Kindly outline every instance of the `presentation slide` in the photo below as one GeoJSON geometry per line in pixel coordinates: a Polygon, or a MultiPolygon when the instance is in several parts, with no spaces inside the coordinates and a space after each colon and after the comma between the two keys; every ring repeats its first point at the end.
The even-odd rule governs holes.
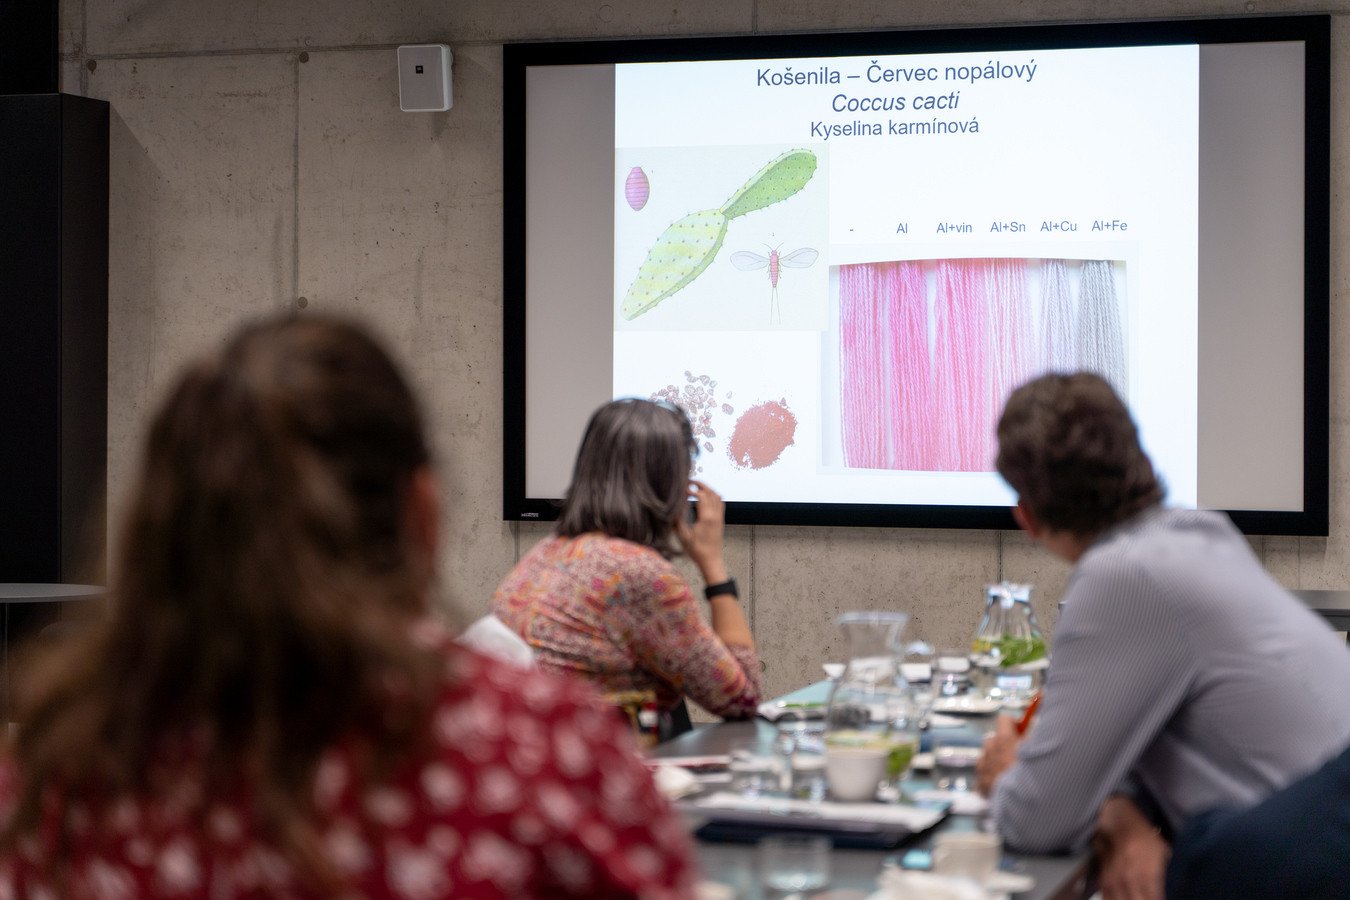
{"type": "Polygon", "coordinates": [[[994,471],[995,424],[1009,391],[1040,372],[1090,369],[1104,375],[1129,403],[1174,505],[1198,505],[1200,48],[1185,45],[1023,52],[626,64],[613,67],[612,395],[671,400],[689,412],[700,448],[697,472],[732,501],[1009,505],[1015,498],[994,471]]]}

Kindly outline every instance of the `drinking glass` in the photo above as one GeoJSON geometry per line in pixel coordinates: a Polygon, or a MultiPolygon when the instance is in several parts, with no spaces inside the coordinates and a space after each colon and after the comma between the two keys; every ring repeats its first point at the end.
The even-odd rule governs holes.
{"type": "Polygon", "coordinates": [[[755,797],[765,793],[778,790],[780,786],[779,765],[775,759],[761,753],[758,740],[752,739],[735,743],[730,749],[728,767],[731,777],[731,787],[733,791],[744,796],[755,797]]]}
{"type": "Polygon", "coordinates": [[[760,840],[759,849],[762,882],[766,888],[781,893],[790,893],[817,890],[829,882],[831,841],[828,837],[816,835],[795,835],[783,834],[770,836],[760,840]]]}
{"type": "Polygon", "coordinates": [[[934,729],[932,733],[933,781],[937,789],[964,792],[975,789],[975,767],[982,750],[982,739],[963,730],[934,729]]]}
{"type": "Polygon", "coordinates": [[[791,795],[794,791],[794,781],[795,761],[804,749],[808,750],[814,745],[818,747],[819,741],[813,742],[808,721],[800,714],[795,711],[788,711],[778,718],[776,725],[777,732],[774,742],[774,761],[778,767],[777,771],[779,780],[778,789],[783,793],[791,795]]]}
{"type": "Polygon", "coordinates": [[[916,639],[906,642],[901,660],[901,675],[907,684],[910,695],[918,712],[921,722],[926,721],[935,695],[933,675],[936,650],[932,644],[922,639],[916,639]]]}
{"type": "Polygon", "coordinates": [[[823,749],[818,747],[809,749],[799,747],[794,755],[792,773],[793,777],[791,795],[794,799],[808,800],[814,802],[819,802],[825,799],[828,790],[827,765],[823,749]]]}
{"type": "Polygon", "coordinates": [[[886,739],[889,746],[887,773],[891,787],[899,798],[902,793],[900,782],[906,777],[919,750],[920,738],[920,722],[927,710],[921,709],[911,693],[907,692],[894,697],[888,708],[886,739]]]}
{"type": "Polygon", "coordinates": [[[933,658],[932,691],[934,698],[950,698],[966,693],[971,684],[971,662],[968,651],[963,648],[943,648],[936,651],[933,658]]]}

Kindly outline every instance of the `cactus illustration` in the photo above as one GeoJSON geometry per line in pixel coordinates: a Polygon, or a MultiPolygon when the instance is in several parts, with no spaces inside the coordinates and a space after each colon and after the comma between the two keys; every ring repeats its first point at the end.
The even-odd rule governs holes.
{"type": "Polygon", "coordinates": [[[751,178],[720,208],[692,213],[671,224],[654,243],[628,290],[620,310],[625,319],[631,320],[643,314],[693,282],[713,261],[721,247],[731,220],[789,198],[801,190],[813,176],[817,165],[816,155],[810,150],[793,150],[784,153],[767,164],[751,178]]]}
{"type": "Polygon", "coordinates": [[[705,210],[685,216],[667,228],[650,250],[626,296],[621,311],[625,318],[631,320],[688,285],[711,264],[723,242],[727,230],[728,218],[718,210],[705,210]]]}
{"type": "Polygon", "coordinates": [[[784,200],[796,194],[808,183],[818,166],[815,153],[805,150],[794,150],[783,154],[763,167],[723,205],[721,210],[730,220],[745,214],[784,200]]]}

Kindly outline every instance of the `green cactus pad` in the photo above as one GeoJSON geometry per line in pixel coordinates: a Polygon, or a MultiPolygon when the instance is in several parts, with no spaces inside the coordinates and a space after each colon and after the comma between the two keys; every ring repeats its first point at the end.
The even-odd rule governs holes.
{"type": "Polygon", "coordinates": [[[718,210],[705,210],[687,215],[670,225],[653,245],[629,289],[621,306],[621,312],[625,319],[631,320],[644,313],[689,284],[711,264],[721,246],[727,230],[728,217],[718,210]]]}
{"type": "Polygon", "coordinates": [[[810,150],[793,150],[784,153],[766,165],[732,196],[722,208],[722,213],[730,220],[789,198],[801,190],[813,176],[817,167],[817,156],[810,150]]]}

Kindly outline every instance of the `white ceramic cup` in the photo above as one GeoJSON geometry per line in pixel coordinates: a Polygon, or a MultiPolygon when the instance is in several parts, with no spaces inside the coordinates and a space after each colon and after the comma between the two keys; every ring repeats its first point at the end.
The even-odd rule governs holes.
{"type": "Polygon", "coordinates": [[[937,835],[934,840],[932,854],[934,872],[941,875],[969,878],[981,883],[987,881],[996,871],[1001,854],[1001,843],[998,835],[981,832],[945,832],[937,835]]]}
{"type": "Polygon", "coordinates": [[[878,787],[887,775],[888,749],[881,747],[830,746],[827,742],[825,753],[825,765],[830,794],[833,799],[844,802],[861,802],[875,799],[878,787]]]}

